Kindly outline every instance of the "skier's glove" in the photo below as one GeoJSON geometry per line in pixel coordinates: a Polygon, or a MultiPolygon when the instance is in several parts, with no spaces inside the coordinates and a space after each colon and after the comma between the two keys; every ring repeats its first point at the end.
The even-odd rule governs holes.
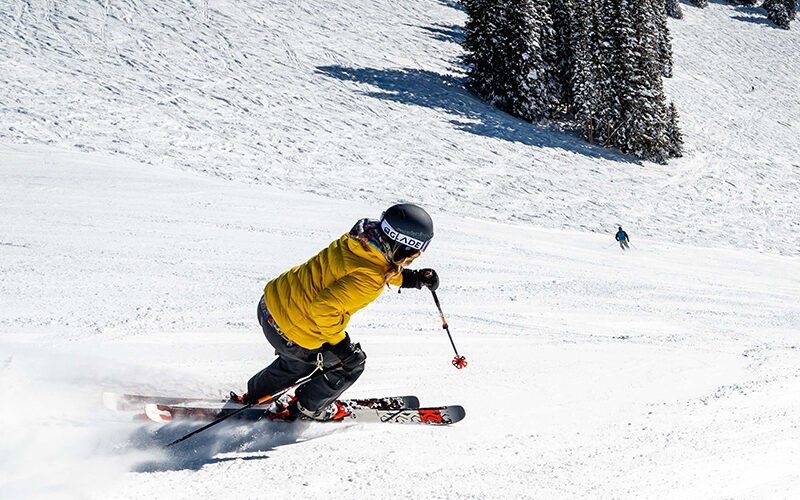
{"type": "Polygon", "coordinates": [[[403,282],[400,288],[414,288],[421,289],[423,285],[434,292],[439,286],[439,279],[435,270],[428,268],[417,270],[404,269],[402,270],[403,282]]]}
{"type": "Polygon", "coordinates": [[[246,405],[249,404],[257,404],[260,398],[255,396],[256,395],[251,395],[248,393],[246,393],[241,396],[241,403],[246,405]]]}
{"type": "Polygon", "coordinates": [[[255,404],[258,402],[259,398],[249,394],[250,393],[245,393],[239,397],[235,392],[231,391],[229,401],[233,403],[243,404],[247,405],[248,404],[255,404]]]}
{"type": "Polygon", "coordinates": [[[331,352],[339,358],[344,368],[350,371],[354,369],[365,362],[366,356],[359,343],[352,344],[348,333],[343,340],[335,345],[328,344],[327,350],[331,352]]]}

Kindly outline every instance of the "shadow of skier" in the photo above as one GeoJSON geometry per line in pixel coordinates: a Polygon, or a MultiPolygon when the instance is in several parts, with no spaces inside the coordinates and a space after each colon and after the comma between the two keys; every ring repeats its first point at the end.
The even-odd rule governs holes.
{"type": "Polygon", "coordinates": [[[269,458],[266,453],[278,447],[319,438],[342,431],[350,425],[315,426],[306,422],[275,422],[267,421],[247,422],[239,421],[224,422],[217,426],[168,448],[164,446],[196,429],[201,423],[182,422],[166,424],[154,430],[151,425],[141,426],[130,436],[128,449],[133,449],[149,452],[150,458],[133,468],[133,472],[150,472],[184,470],[197,470],[206,465],[241,459],[253,460],[269,458]],[[218,457],[219,454],[234,453],[247,454],[233,457],[218,457]],[[151,453],[156,452],[155,458],[151,453]]]}

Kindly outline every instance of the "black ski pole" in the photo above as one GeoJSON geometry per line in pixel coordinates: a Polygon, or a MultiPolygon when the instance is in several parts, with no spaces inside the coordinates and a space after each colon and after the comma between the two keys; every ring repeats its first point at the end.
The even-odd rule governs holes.
{"type": "Polygon", "coordinates": [[[313,373],[306,378],[298,382],[293,385],[266,396],[253,403],[250,403],[235,411],[220,417],[213,421],[180,438],[173,441],[165,445],[165,449],[185,440],[222,422],[227,419],[237,415],[256,405],[268,402],[279,397],[286,392],[293,390],[302,385],[325,374],[339,366],[333,365],[329,367],[313,373]]]}
{"type": "Polygon", "coordinates": [[[432,295],[441,317],[443,324],[443,329],[445,329],[448,335],[450,341],[455,353],[455,356],[452,363],[457,369],[462,369],[467,366],[467,362],[464,356],[459,355],[449,330],[449,327],[444,316],[438,297],[435,291],[431,290],[432,295]]]}

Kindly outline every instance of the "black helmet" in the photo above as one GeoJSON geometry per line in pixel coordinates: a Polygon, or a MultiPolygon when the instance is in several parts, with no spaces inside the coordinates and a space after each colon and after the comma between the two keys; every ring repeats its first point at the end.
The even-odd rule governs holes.
{"type": "Polygon", "coordinates": [[[392,250],[394,260],[399,261],[419,251],[424,251],[427,247],[434,234],[432,220],[428,213],[420,207],[412,204],[398,204],[391,207],[384,212],[380,219],[381,230],[387,239],[392,250]]]}

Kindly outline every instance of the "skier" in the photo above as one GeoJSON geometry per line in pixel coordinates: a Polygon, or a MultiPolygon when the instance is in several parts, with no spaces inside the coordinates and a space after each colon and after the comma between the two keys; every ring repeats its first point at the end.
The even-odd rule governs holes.
{"type": "Polygon", "coordinates": [[[277,358],[248,381],[246,393],[240,397],[231,392],[232,401],[248,404],[291,385],[310,374],[320,365],[326,367],[339,365],[324,375],[300,386],[293,397],[275,405],[272,418],[293,419],[300,414],[316,420],[340,419],[347,415],[347,410],[335,401],[363,373],[366,357],[359,343],[353,343],[345,330],[352,314],[376,299],[389,284],[401,287],[436,290],[440,281],[434,269],[406,269],[427,247],[433,236],[433,224],[428,212],[414,204],[398,204],[387,209],[378,220],[363,218],[352,229],[305,263],[295,267],[269,282],[258,305],[258,319],[267,340],[274,348],[277,358]]]}
{"type": "Polygon", "coordinates": [[[626,232],[620,227],[618,227],[618,231],[616,234],[615,239],[619,242],[620,246],[623,251],[629,248],[629,238],[626,232]]]}

